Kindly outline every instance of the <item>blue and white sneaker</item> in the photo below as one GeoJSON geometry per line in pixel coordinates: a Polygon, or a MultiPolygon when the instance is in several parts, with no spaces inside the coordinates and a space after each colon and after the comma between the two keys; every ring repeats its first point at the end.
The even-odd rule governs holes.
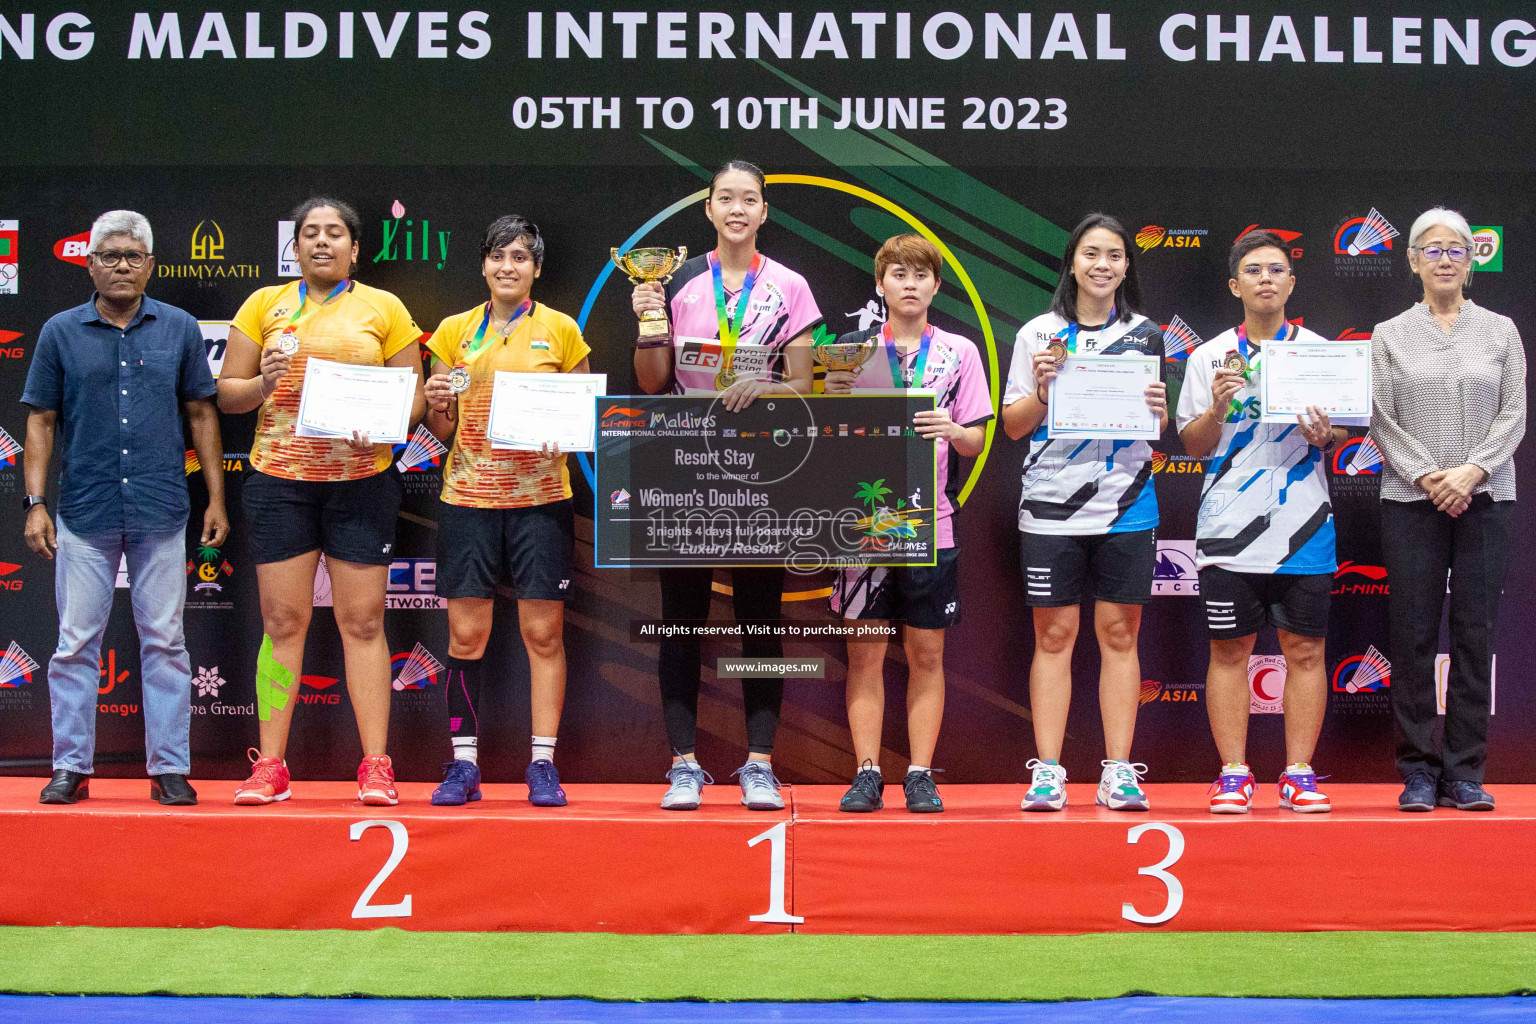
{"type": "Polygon", "coordinates": [[[742,793],[741,804],[751,810],[780,810],[784,808],[784,803],[780,790],[780,782],[775,776],[770,762],[752,759],[732,774],[738,777],[742,793]]]}
{"type": "Polygon", "coordinates": [[[1059,764],[1032,758],[1025,766],[1033,770],[1031,786],[1021,803],[1021,809],[1027,811],[1060,811],[1067,805],[1067,794],[1065,788],[1067,777],[1066,769],[1059,764]]]}
{"type": "Polygon", "coordinates": [[[481,771],[475,763],[464,760],[455,760],[444,763],[444,777],[442,782],[434,791],[431,797],[431,804],[439,806],[457,806],[481,799],[481,771]]]}
{"type": "Polygon", "coordinates": [[[1139,781],[1147,772],[1146,764],[1117,760],[1105,760],[1101,762],[1103,769],[1095,800],[1096,804],[1113,810],[1132,811],[1146,811],[1150,808],[1148,799],[1139,781]]]}
{"type": "Polygon", "coordinates": [[[553,762],[546,759],[531,761],[526,771],[525,780],[529,788],[529,802],[536,806],[553,807],[566,806],[567,801],[566,795],[560,785],[559,774],[553,762]]]}
{"type": "Polygon", "coordinates": [[[702,803],[702,786],[714,782],[713,778],[694,760],[687,759],[674,763],[666,776],[671,784],[660,805],[662,809],[679,810],[696,810],[702,803]]]}

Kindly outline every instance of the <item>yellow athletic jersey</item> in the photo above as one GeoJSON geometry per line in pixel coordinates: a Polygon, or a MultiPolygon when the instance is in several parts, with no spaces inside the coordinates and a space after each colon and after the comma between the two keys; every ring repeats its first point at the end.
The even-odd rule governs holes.
{"type": "MultiPolygon", "coordinates": [[[[417,341],[422,333],[399,298],[391,293],[353,281],[347,291],[326,305],[317,305],[325,297],[311,294],[295,334],[301,345],[273,393],[261,404],[251,454],[252,467],[262,472],[287,479],[314,481],[340,481],[366,478],[389,468],[393,448],[387,444],[375,445],[375,455],[354,452],[344,440],[295,437],[306,363],[310,356],[341,363],[378,366],[417,341]]],[[[245,301],[232,324],[261,347],[280,338],[299,305],[298,281],[259,289],[245,301]]]]}
{"type": "MultiPolygon", "coordinates": [[[[505,339],[498,339],[487,330],[490,341],[469,366],[471,387],[457,397],[457,432],[443,472],[442,500],[453,505],[484,508],[515,508],[537,506],[572,497],[565,455],[548,461],[536,453],[492,448],[487,430],[495,372],[570,373],[591,352],[573,318],[536,302],[505,339]]],[[[428,342],[432,355],[450,368],[462,361],[485,317],[485,304],[444,319],[428,342]]]]}

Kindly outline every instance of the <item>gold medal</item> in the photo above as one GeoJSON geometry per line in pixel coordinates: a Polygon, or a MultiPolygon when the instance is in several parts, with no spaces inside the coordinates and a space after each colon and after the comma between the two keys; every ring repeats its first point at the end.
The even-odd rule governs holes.
{"type": "Polygon", "coordinates": [[[716,391],[724,391],[730,388],[737,380],[737,376],[733,368],[728,366],[717,373],[715,379],[716,391]]]}

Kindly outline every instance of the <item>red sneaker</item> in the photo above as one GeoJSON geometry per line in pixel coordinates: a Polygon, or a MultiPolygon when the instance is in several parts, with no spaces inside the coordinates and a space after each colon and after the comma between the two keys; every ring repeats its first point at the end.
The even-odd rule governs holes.
{"type": "Polygon", "coordinates": [[[395,787],[395,779],[391,759],[386,755],[373,755],[362,758],[358,771],[359,801],[365,805],[392,806],[398,804],[398,793],[395,787]]]}
{"type": "Polygon", "coordinates": [[[236,789],[234,803],[238,805],[263,805],[288,799],[290,795],[290,773],[284,761],[278,758],[260,756],[258,750],[253,748],[247,751],[253,767],[250,777],[236,789]]]}

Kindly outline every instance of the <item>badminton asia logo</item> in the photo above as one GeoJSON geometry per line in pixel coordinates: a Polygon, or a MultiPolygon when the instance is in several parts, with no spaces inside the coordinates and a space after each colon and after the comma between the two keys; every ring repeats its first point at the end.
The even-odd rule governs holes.
{"type": "Polygon", "coordinates": [[[1391,686],[1391,665],[1384,655],[1371,645],[1365,653],[1346,658],[1338,664],[1331,676],[1331,687],[1334,693],[1354,694],[1384,691],[1391,686]]]}
{"type": "Polygon", "coordinates": [[[1366,215],[1348,218],[1337,227],[1334,236],[1334,264],[1336,276],[1343,278],[1385,278],[1393,272],[1393,240],[1400,232],[1373,206],[1366,215]]]}
{"type": "Polygon", "coordinates": [[[424,645],[417,643],[409,653],[394,654],[391,661],[392,687],[396,691],[411,690],[422,690],[437,684],[440,674],[445,672],[445,667],[424,645]]]}
{"type": "Polygon", "coordinates": [[[1181,686],[1170,686],[1156,680],[1143,680],[1140,687],[1139,703],[1144,706],[1155,703],[1194,703],[1199,701],[1199,691],[1205,684],[1188,684],[1181,686]]]}
{"type": "Polygon", "coordinates": [[[1156,225],[1146,225],[1136,234],[1135,241],[1144,253],[1157,248],[1201,248],[1205,237],[1209,234],[1208,229],[1184,228],[1169,229],[1156,225]]]}

